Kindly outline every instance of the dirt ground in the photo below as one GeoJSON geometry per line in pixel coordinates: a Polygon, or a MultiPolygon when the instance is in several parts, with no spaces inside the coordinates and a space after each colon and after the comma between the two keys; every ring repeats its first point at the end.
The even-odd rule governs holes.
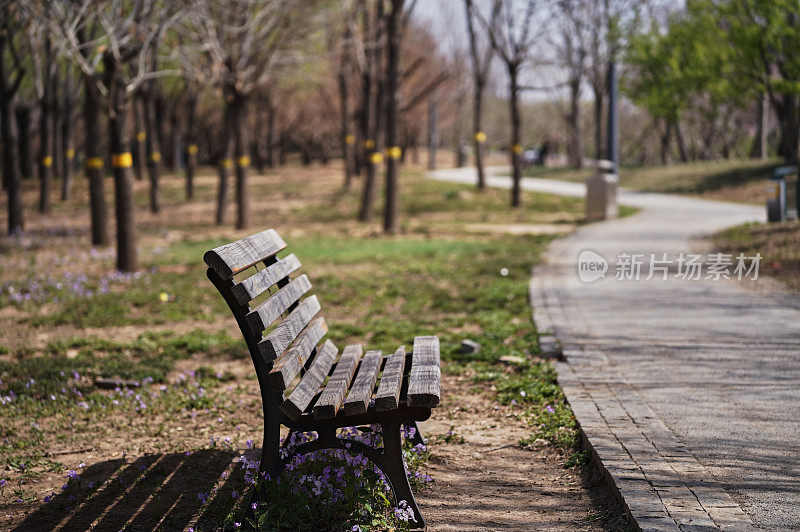
{"type": "MultiPolygon", "coordinates": [[[[130,412],[115,415],[95,424],[77,420],[53,419],[68,428],[63,438],[47,442],[49,460],[58,467],[38,472],[31,485],[36,499],[18,497],[9,487],[0,490],[0,530],[181,530],[211,522],[218,517],[202,511],[199,496],[217,488],[216,498],[229,497],[236,484],[236,457],[261,441],[260,399],[250,359],[222,359],[202,353],[177,362],[168,382],[177,383],[186,373],[207,365],[236,377],[224,390],[225,399],[216,406],[191,416],[145,416],[130,412]],[[61,491],[66,478],[61,467],[81,473],[77,487],[61,491]]],[[[435,479],[417,498],[431,530],[627,530],[623,512],[588,468],[564,468],[565,457],[548,447],[522,448],[517,442],[532,430],[513,408],[494,403],[489,392],[472,383],[467,376],[444,372],[443,377],[443,404],[421,428],[433,451],[427,472],[435,479]]],[[[169,329],[182,334],[182,323],[97,329],[70,327],[18,328],[22,318],[11,306],[0,310],[0,326],[7,330],[0,337],[11,351],[23,344],[38,349],[58,337],[100,335],[130,342],[143,332],[169,329]]],[[[210,195],[182,208],[183,229],[161,233],[142,231],[142,247],[186,237],[214,237],[223,231],[203,225],[212,206],[210,195]]],[[[41,243],[75,229],[74,242],[84,242],[88,216],[39,216],[31,212],[27,226],[42,254],[64,252],[49,250],[41,243]]],[[[233,319],[222,315],[202,327],[215,331],[224,328],[232,337],[239,334],[233,319]]],[[[143,228],[157,226],[175,213],[150,214],[142,211],[139,222],[143,228]]],[[[10,485],[22,473],[8,465],[0,474],[10,485]]],[[[213,190],[214,176],[198,177],[198,187],[213,190]]],[[[12,256],[4,255],[3,269],[23,269],[12,256]]],[[[263,201],[265,210],[275,208],[263,201]]],[[[11,432],[27,427],[13,426],[11,432]]],[[[82,260],[75,254],[71,262],[82,260]]]]}
{"type": "Polygon", "coordinates": [[[420,428],[432,442],[433,457],[429,463],[429,472],[435,480],[430,488],[419,494],[418,501],[431,531],[497,530],[512,531],[548,530],[552,531],[627,530],[627,523],[623,511],[608,494],[603,483],[587,468],[564,468],[564,456],[556,456],[550,448],[522,448],[516,442],[529,434],[530,428],[517,418],[513,408],[495,404],[463,376],[443,375],[443,389],[446,393],[442,407],[420,428]],[[451,429],[455,431],[450,443],[441,440],[451,429]]]}

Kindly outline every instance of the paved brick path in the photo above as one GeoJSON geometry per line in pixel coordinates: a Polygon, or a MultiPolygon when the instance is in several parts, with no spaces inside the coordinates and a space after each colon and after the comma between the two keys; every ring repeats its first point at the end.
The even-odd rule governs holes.
{"type": "MultiPolygon", "coordinates": [[[[551,245],[542,264],[534,272],[530,293],[539,330],[554,332],[562,344],[566,361],[558,364],[559,380],[596,455],[614,481],[635,520],[644,530],[750,530],[756,527],[773,530],[800,530],[800,307],[796,296],[776,293],[769,283],[673,279],[674,267],[668,280],[615,281],[615,258],[621,253],[667,253],[672,260],[701,246],[696,240],[726,226],[764,218],[764,208],[672,196],[621,192],[622,202],[642,208],[639,214],[624,219],[585,226],[551,245]],[[611,262],[606,278],[589,285],[577,277],[577,257],[585,248],[597,252],[611,262]]],[[[582,196],[583,185],[545,180],[526,180],[523,189],[582,196]]],[[[436,172],[435,178],[472,183],[472,169],[436,172]]],[[[509,178],[494,176],[489,184],[508,187],[509,178]]]]}

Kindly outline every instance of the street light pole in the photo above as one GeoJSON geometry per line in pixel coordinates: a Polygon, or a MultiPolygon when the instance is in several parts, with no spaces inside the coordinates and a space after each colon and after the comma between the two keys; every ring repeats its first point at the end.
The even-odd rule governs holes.
{"type": "Polygon", "coordinates": [[[608,65],[608,97],[607,146],[606,158],[614,164],[614,172],[618,174],[619,170],[618,135],[618,83],[616,71],[616,62],[610,61],[608,65]]]}

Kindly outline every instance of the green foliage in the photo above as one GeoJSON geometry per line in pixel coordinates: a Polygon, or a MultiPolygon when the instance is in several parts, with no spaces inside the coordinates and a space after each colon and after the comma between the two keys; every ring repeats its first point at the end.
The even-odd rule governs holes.
{"type": "Polygon", "coordinates": [[[632,70],[632,75],[627,77],[624,86],[633,100],[647,109],[653,117],[677,120],[682,112],[692,103],[691,96],[701,96],[707,99],[705,109],[712,113],[720,104],[732,102],[740,104],[757,91],[758,87],[739,76],[734,59],[734,50],[729,46],[720,46],[727,38],[724,28],[719,25],[717,16],[708,8],[707,2],[701,0],[688,3],[686,11],[671,18],[665,31],[654,24],[648,32],[637,34],[630,39],[626,59],[632,70]]]}

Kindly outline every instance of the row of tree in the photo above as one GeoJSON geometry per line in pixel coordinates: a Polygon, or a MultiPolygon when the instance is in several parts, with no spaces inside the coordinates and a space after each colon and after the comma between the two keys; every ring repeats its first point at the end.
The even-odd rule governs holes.
{"type": "Polygon", "coordinates": [[[246,228],[250,221],[247,180],[251,161],[260,167],[282,164],[286,151],[299,151],[306,164],[315,156],[324,161],[340,150],[346,161],[345,185],[349,187],[357,175],[364,174],[359,219],[372,219],[379,169],[385,167],[386,193],[383,226],[388,234],[399,230],[398,165],[409,147],[416,147],[421,136],[420,105],[452,82],[454,69],[436,50],[436,42],[427,30],[408,21],[412,9],[402,0],[355,0],[337,3],[290,0],[237,0],[221,3],[210,0],[84,0],[66,2],[30,1],[4,2],[0,10],[0,124],[3,141],[3,186],[8,196],[8,231],[15,234],[24,228],[21,179],[34,173],[26,167],[34,147],[39,161],[40,211],[49,212],[55,160],[62,182],[62,200],[70,197],[76,160],[82,161],[89,184],[92,245],[110,244],[109,221],[104,189],[107,163],[112,172],[118,269],[131,272],[138,267],[132,180],[136,177],[150,179],[149,208],[160,212],[159,179],[163,164],[186,167],[186,198],[193,197],[197,162],[215,163],[218,169],[216,224],[225,223],[232,179],[235,192],[236,228],[246,228]],[[36,136],[27,122],[18,118],[36,114],[40,127],[36,136]],[[405,32],[413,36],[404,43],[405,32]]]}

